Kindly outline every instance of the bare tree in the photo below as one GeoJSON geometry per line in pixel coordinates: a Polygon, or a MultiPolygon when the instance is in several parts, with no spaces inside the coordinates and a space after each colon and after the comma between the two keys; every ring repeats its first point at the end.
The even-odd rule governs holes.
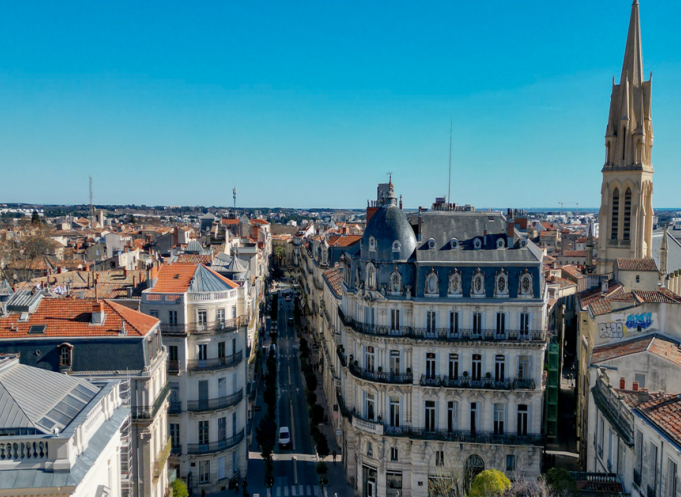
{"type": "Polygon", "coordinates": [[[12,282],[20,282],[27,281],[37,276],[36,272],[45,264],[45,256],[49,254],[53,244],[48,227],[42,223],[37,225],[23,223],[21,229],[17,234],[16,239],[0,242],[0,276],[12,282]]]}

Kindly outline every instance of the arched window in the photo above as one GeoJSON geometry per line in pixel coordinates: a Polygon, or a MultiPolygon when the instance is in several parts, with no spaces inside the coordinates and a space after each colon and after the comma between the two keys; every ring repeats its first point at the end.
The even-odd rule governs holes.
{"type": "Polygon", "coordinates": [[[623,240],[629,240],[630,238],[631,209],[631,189],[628,187],[625,193],[624,203],[623,236],[623,240]]]}
{"type": "Polygon", "coordinates": [[[427,275],[426,280],[426,286],[425,291],[426,295],[435,296],[439,294],[438,287],[438,277],[434,270],[435,269],[431,269],[431,273],[427,275]]]}
{"type": "Polygon", "coordinates": [[[394,271],[391,275],[390,280],[390,290],[391,294],[398,294],[400,293],[401,281],[401,276],[396,267],[394,271]]]}
{"type": "Polygon", "coordinates": [[[484,275],[479,268],[476,273],[473,275],[471,289],[471,296],[475,296],[479,297],[481,296],[485,296],[484,279],[484,275]]]}
{"type": "Polygon", "coordinates": [[[376,280],[375,269],[373,265],[371,264],[367,264],[366,269],[366,285],[369,289],[373,289],[375,288],[376,280]]]}
{"type": "Polygon", "coordinates": [[[451,274],[449,278],[448,295],[451,296],[460,296],[462,293],[461,275],[456,268],[452,274],[451,274]]]}
{"type": "Polygon", "coordinates": [[[502,268],[500,272],[497,276],[496,279],[495,292],[495,296],[500,297],[508,296],[509,292],[508,285],[508,276],[502,268]]]}
{"type": "Polygon", "coordinates": [[[612,201],[611,224],[611,240],[617,240],[618,236],[619,220],[619,212],[620,198],[619,189],[615,188],[612,195],[612,201]]]}
{"type": "Polygon", "coordinates": [[[400,243],[398,240],[395,240],[392,245],[392,251],[395,252],[400,252],[401,248],[401,244],[400,243]]]}
{"type": "MultiPolygon", "coordinates": [[[[465,486],[470,489],[472,482],[478,474],[484,471],[485,467],[483,459],[478,455],[474,454],[469,457],[466,461],[465,466],[465,486]]],[[[474,416],[473,411],[471,411],[471,416],[474,416]]]]}
{"type": "Polygon", "coordinates": [[[376,251],[376,241],[374,237],[372,236],[370,237],[369,238],[369,251],[376,251]]]}
{"type": "Polygon", "coordinates": [[[532,277],[526,269],[524,274],[521,275],[519,283],[519,294],[522,296],[532,296],[532,277]]]}

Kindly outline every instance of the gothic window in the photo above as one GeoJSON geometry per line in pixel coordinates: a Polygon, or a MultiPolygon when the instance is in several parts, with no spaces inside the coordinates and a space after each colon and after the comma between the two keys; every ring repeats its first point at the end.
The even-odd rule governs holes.
{"type": "Polygon", "coordinates": [[[495,294],[496,297],[505,297],[509,295],[508,282],[508,275],[502,268],[500,272],[496,275],[495,294]]]}
{"type": "Polygon", "coordinates": [[[375,269],[373,265],[369,263],[366,267],[366,284],[367,288],[372,289],[374,289],[376,284],[376,278],[375,269]]]}
{"type": "Polygon", "coordinates": [[[370,237],[369,238],[369,251],[376,251],[376,241],[374,237],[372,236],[370,237]]]}
{"type": "Polygon", "coordinates": [[[398,240],[395,240],[392,245],[392,251],[395,252],[400,252],[401,248],[401,244],[400,243],[398,240]]]}
{"type": "Polygon", "coordinates": [[[455,269],[453,273],[449,276],[448,296],[461,296],[462,294],[461,274],[455,269]]]}
{"type": "Polygon", "coordinates": [[[391,275],[390,280],[390,293],[394,295],[400,293],[401,281],[401,276],[396,267],[391,275]]]}
{"type": "Polygon", "coordinates": [[[426,295],[433,296],[438,295],[438,277],[434,270],[435,269],[431,269],[431,273],[427,275],[426,280],[426,286],[425,291],[426,295]]]}
{"type": "Polygon", "coordinates": [[[532,297],[532,277],[529,273],[527,269],[525,269],[525,272],[521,275],[519,283],[519,295],[528,297],[527,296],[532,297]]]}
{"type": "Polygon", "coordinates": [[[611,225],[611,240],[617,240],[618,236],[619,218],[619,208],[620,198],[619,189],[616,187],[612,195],[612,202],[611,225]]]}
{"type": "Polygon", "coordinates": [[[623,238],[625,240],[629,240],[630,238],[631,209],[631,200],[632,194],[630,188],[626,189],[624,201],[623,238]]]}
{"type": "Polygon", "coordinates": [[[471,292],[471,296],[476,297],[485,297],[484,278],[484,273],[478,268],[476,274],[475,272],[472,278],[471,292]]]}

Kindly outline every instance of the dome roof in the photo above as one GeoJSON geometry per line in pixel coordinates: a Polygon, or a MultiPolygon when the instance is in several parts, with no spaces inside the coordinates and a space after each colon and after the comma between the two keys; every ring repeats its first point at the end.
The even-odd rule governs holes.
{"type": "Polygon", "coordinates": [[[361,243],[361,259],[366,260],[389,261],[407,260],[415,250],[417,243],[416,236],[404,212],[392,203],[386,203],[370,219],[364,232],[361,243]]]}

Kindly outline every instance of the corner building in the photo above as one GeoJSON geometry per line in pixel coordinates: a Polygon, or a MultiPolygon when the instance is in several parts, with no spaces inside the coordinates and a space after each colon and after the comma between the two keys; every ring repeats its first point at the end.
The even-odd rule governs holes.
{"type": "Polygon", "coordinates": [[[355,486],[356,494],[365,497],[427,496],[434,480],[449,475],[475,474],[485,469],[498,469],[508,474],[539,475],[542,456],[543,366],[546,348],[545,313],[547,294],[542,275],[542,253],[531,243],[519,237],[512,222],[498,212],[461,212],[452,205],[438,204],[410,220],[397,204],[392,183],[367,210],[369,219],[360,244],[343,257],[342,303],[338,311],[336,357],[338,415],[336,421],[348,481],[355,486]]]}

